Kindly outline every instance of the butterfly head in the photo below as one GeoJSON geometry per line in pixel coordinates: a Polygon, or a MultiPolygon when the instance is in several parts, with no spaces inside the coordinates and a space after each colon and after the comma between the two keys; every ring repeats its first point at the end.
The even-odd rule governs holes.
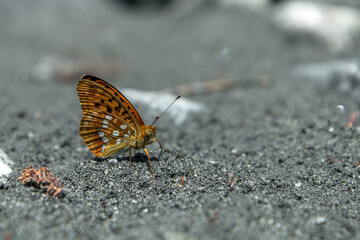
{"type": "Polygon", "coordinates": [[[155,137],[156,133],[156,127],[152,126],[154,125],[148,125],[150,126],[146,126],[146,132],[145,130],[146,136],[150,138],[155,137]]]}
{"type": "Polygon", "coordinates": [[[142,134],[137,137],[136,141],[133,145],[133,146],[135,149],[139,149],[144,147],[155,137],[156,133],[156,127],[155,127],[152,125],[147,125],[149,126],[144,125],[142,127],[141,125],[141,130],[142,134]]]}

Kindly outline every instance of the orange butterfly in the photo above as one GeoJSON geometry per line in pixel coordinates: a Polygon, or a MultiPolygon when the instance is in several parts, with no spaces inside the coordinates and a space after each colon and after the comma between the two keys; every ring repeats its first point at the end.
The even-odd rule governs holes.
{"type": "Polygon", "coordinates": [[[145,146],[156,141],[162,146],[156,137],[156,129],[153,125],[180,96],[178,96],[162,114],[156,118],[151,125],[145,125],[139,114],[129,100],[114,87],[108,83],[101,79],[90,75],[83,75],[77,86],[77,91],[80,101],[81,107],[83,111],[83,116],[80,123],[79,133],[85,143],[93,154],[97,157],[104,158],[126,152],[130,150],[130,155],[129,168],[131,161],[131,149],[144,149],[147,155],[151,172],[155,180],[154,174],[151,166],[149,154],[145,146]]]}

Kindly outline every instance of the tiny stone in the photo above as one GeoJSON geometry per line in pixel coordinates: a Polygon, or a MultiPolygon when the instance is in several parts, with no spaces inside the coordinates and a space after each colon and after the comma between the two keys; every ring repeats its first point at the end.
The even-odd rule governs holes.
{"type": "Polygon", "coordinates": [[[318,225],[325,224],[326,222],[326,218],[322,216],[320,216],[312,220],[312,223],[318,225]]]}
{"type": "Polygon", "coordinates": [[[339,115],[340,114],[344,112],[344,106],[342,105],[337,105],[336,107],[336,111],[339,115]]]}
{"type": "Polygon", "coordinates": [[[298,188],[302,186],[302,183],[301,182],[297,182],[296,184],[295,182],[295,187],[298,188]]]}
{"type": "Polygon", "coordinates": [[[28,138],[30,139],[34,138],[35,134],[31,132],[28,133],[28,138]]]}
{"type": "Polygon", "coordinates": [[[235,155],[239,153],[237,152],[239,152],[237,148],[233,148],[231,151],[231,154],[235,155]]]}
{"type": "Polygon", "coordinates": [[[214,160],[209,160],[209,163],[213,165],[219,164],[218,163],[218,162],[214,160]]]}
{"type": "Polygon", "coordinates": [[[39,112],[35,112],[35,118],[39,119],[40,117],[41,119],[42,114],[39,112]]]}
{"type": "Polygon", "coordinates": [[[112,165],[116,165],[118,162],[118,160],[116,159],[109,159],[109,164],[112,165]]]}

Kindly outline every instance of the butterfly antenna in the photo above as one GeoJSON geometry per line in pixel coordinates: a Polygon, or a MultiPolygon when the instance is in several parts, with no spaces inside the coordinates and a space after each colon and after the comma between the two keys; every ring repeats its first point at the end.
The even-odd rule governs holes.
{"type": "Polygon", "coordinates": [[[158,119],[160,119],[163,114],[173,105],[175,101],[179,99],[181,96],[180,94],[176,99],[174,99],[172,103],[158,116],[156,117],[154,121],[151,125],[154,125],[158,119]]]}

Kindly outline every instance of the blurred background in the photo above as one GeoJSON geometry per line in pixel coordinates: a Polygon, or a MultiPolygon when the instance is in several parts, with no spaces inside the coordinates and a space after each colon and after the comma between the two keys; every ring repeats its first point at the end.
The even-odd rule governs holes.
{"type": "MultiPolygon", "coordinates": [[[[20,139],[25,139],[23,143],[24,150],[29,149],[27,139],[64,131],[72,134],[77,133],[81,112],[75,91],[77,82],[83,74],[92,74],[112,83],[130,99],[148,123],[167,106],[177,94],[184,94],[183,100],[173,106],[167,117],[178,125],[188,120],[194,129],[200,129],[215,120],[227,127],[250,126],[257,129],[265,117],[276,114],[295,114],[299,111],[311,110],[315,101],[319,101],[333,109],[322,113],[326,116],[340,112],[342,122],[346,121],[351,112],[357,110],[358,104],[352,100],[357,98],[360,79],[359,62],[360,50],[360,2],[348,0],[289,1],[283,0],[171,0],[43,1],[24,1],[0,1],[0,73],[0,110],[3,114],[1,143],[7,152],[21,159],[23,151],[13,145],[20,139]],[[344,98],[340,101],[333,99],[325,100],[328,90],[334,90],[344,98]],[[318,89],[324,96],[320,99],[318,89]],[[54,120],[59,125],[54,129],[54,120]],[[192,100],[187,102],[185,96],[192,100]],[[288,109],[283,108],[288,103],[288,109]]],[[[82,148],[81,138],[76,138],[76,143],[62,143],[60,149],[64,146],[82,148]]],[[[48,147],[58,146],[57,139],[48,147]]],[[[237,147],[244,148],[244,143],[238,143],[237,147]]]]}
{"type": "Polygon", "coordinates": [[[342,0],[305,1],[257,0],[145,0],[69,1],[65,0],[48,2],[2,1],[0,7],[1,55],[0,66],[2,74],[1,82],[12,80],[24,82],[31,81],[43,84],[54,81],[61,83],[75,83],[83,73],[95,74],[110,81],[121,80],[121,86],[130,86],[135,88],[161,90],[183,84],[227,78],[236,82],[264,75],[271,75],[279,71],[289,71],[288,66],[294,67],[301,63],[356,57],[359,52],[359,5],[358,1],[342,0]]]}
{"type": "Polygon", "coordinates": [[[360,1],[356,0],[145,0],[68,0],[54,1],[1,0],[0,7],[0,229],[22,239],[34,233],[33,239],[43,239],[54,233],[61,238],[75,239],[82,234],[83,238],[111,238],[137,239],[141,236],[151,236],[155,239],[191,239],[192,233],[200,239],[238,238],[257,239],[331,239],[337,234],[337,239],[359,239],[359,193],[359,129],[357,121],[360,107],[360,1]],[[126,95],[148,125],[179,93],[184,95],[157,124],[157,135],[165,147],[174,151],[160,156],[158,146],[148,146],[157,181],[153,183],[145,154],[135,155],[132,166],[123,174],[128,164],[128,157],[101,161],[96,160],[78,134],[78,126],[82,115],[75,86],[83,74],[92,74],[111,83],[126,95]],[[16,181],[21,169],[31,166],[38,168],[45,166],[63,180],[66,198],[47,201],[36,189],[24,187],[16,181]]]}
{"type": "MultiPolygon", "coordinates": [[[[1,1],[0,6],[0,72],[1,96],[0,109],[9,119],[3,122],[2,128],[5,136],[23,129],[23,134],[33,136],[34,132],[47,134],[53,127],[52,122],[55,118],[60,126],[70,127],[69,132],[76,132],[81,113],[75,91],[77,82],[83,74],[93,74],[110,82],[123,91],[143,114],[150,114],[152,120],[178,93],[190,98],[192,102],[181,101],[186,105],[180,108],[174,107],[173,121],[182,112],[183,117],[177,124],[186,120],[187,113],[197,113],[201,119],[221,119],[226,126],[241,126],[245,122],[252,123],[264,113],[271,115],[280,102],[302,93],[301,86],[313,83],[322,85],[326,89],[335,89],[349,97],[359,95],[355,90],[359,85],[360,14],[358,1],[342,0],[295,1],[265,0],[138,0],[76,1],[65,0],[61,1],[1,1]],[[20,119],[42,119],[45,121],[25,121],[20,125],[12,121],[13,117],[20,119]],[[259,111],[250,111],[254,118],[243,115],[244,109],[263,109],[259,111]],[[274,92],[250,91],[247,90],[275,88],[274,92]],[[261,104],[257,102],[260,95],[265,97],[261,104]],[[164,100],[165,93],[174,93],[164,100]],[[276,99],[281,92],[283,99],[276,99]],[[270,107],[265,104],[273,102],[270,107]]],[[[14,151],[10,139],[3,138],[3,144],[14,151]]],[[[350,110],[341,103],[339,109],[350,110]]],[[[335,100],[330,105],[338,105],[335,100]]]]}

